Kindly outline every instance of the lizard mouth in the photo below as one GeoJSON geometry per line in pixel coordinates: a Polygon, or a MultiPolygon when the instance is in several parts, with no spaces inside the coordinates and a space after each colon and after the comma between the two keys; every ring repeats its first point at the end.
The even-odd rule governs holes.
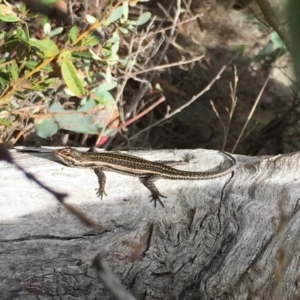
{"type": "Polygon", "coordinates": [[[59,149],[54,151],[54,155],[62,162],[66,165],[69,166],[75,166],[77,165],[76,160],[72,155],[72,150],[75,150],[71,148],[65,148],[63,149],[59,149]]]}

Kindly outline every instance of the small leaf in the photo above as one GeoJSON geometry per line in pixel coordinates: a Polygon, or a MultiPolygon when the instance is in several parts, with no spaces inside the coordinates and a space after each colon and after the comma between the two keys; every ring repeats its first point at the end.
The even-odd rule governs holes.
{"type": "Polygon", "coordinates": [[[97,20],[94,16],[87,14],[85,17],[88,23],[90,24],[94,24],[97,20]]]}
{"type": "Polygon", "coordinates": [[[19,75],[18,65],[15,60],[12,63],[10,70],[11,72],[12,77],[14,82],[18,82],[17,81],[19,77],[18,75],[19,75]]]}
{"type": "Polygon", "coordinates": [[[26,47],[27,47],[27,45],[29,42],[29,38],[27,34],[27,32],[20,28],[17,28],[15,31],[17,37],[20,41],[21,43],[21,41],[26,43],[27,44],[23,46],[26,47]]]}
{"type": "Polygon", "coordinates": [[[60,104],[54,103],[49,109],[53,114],[53,118],[58,125],[60,129],[70,130],[70,131],[89,134],[96,134],[101,132],[102,128],[97,124],[99,123],[93,124],[93,119],[92,113],[93,109],[97,106],[94,100],[90,99],[91,100],[87,101],[84,107],[82,107],[76,111],[74,110],[67,110],[69,111],[64,110],[60,104]]]}
{"type": "Polygon", "coordinates": [[[21,6],[19,7],[22,14],[24,14],[26,11],[26,5],[22,2],[21,1],[19,5],[21,6]]]}
{"type": "Polygon", "coordinates": [[[129,30],[127,28],[119,27],[119,30],[124,34],[128,34],[129,30]]]}
{"type": "Polygon", "coordinates": [[[57,0],[41,0],[40,2],[43,4],[48,5],[54,4],[57,0]]]}
{"type": "Polygon", "coordinates": [[[82,46],[91,46],[91,47],[99,44],[99,38],[95,36],[90,36],[92,35],[85,37],[82,42],[82,46]]]}
{"type": "Polygon", "coordinates": [[[119,42],[116,42],[116,43],[112,45],[111,50],[111,55],[113,56],[117,54],[119,49],[119,42]]]}
{"type": "Polygon", "coordinates": [[[117,55],[112,55],[106,60],[108,61],[106,61],[108,65],[114,65],[118,63],[119,61],[119,56],[117,55]]]}
{"type": "Polygon", "coordinates": [[[129,8],[128,1],[124,1],[123,4],[123,15],[125,20],[129,20],[128,19],[129,8]]]}
{"type": "MultiPolygon", "coordinates": [[[[35,61],[22,61],[22,63],[24,63],[26,67],[30,69],[31,70],[37,67],[38,64],[39,66],[39,62],[35,61]]],[[[47,72],[47,73],[53,71],[53,68],[51,66],[47,65],[45,66],[40,70],[47,72]]]]}
{"type": "Polygon", "coordinates": [[[49,36],[51,37],[57,35],[61,33],[64,29],[63,27],[59,27],[57,28],[56,28],[50,32],[49,36]]]}
{"type": "Polygon", "coordinates": [[[132,67],[136,64],[136,61],[134,60],[123,59],[119,59],[119,63],[124,67],[127,66],[131,68],[132,67]]]}
{"type": "Polygon", "coordinates": [[[51,27],[50,23],[47,22],[43,27],[44,33],[47,35],[49,35],[51,31],[51,27]]]}
{"type": "Polygon", "coordinates": [[[68,36],[69,36],[70,41],[72,42],[76,40],[77,39],[79,30],[77,26],[73,26],[70,31],[68,36]]]}
{"type": "Polygon", "coordinates": [[[59,129],[59,127],[55,119],[51,118],[52,119],[41,120],[39,123],[35,124],[36,134],[42,138],[49,138],[53,136],[59,129]]]}
{"type": "Polygon", "coordinates": [[[86,51],[85,52],[77,51],[79,52],[74,52],[73,55],[75,57],[77,57],[90,58],[88,59],[92,58],[92,54],[91,53],[86,51]]]}
{"type": "Polygon", "coordinates": [[[245,45],[239,45],[236,47],[236,51],[241,54],[243,54],[245,50],[245,45]]]}
{"type": "Polygon", "coordinates": [[[63,78],[65,82],[68,87],[74,94],[75,95],[79,97],[84,95],[85,91],[82,82],[78,76],[77,71],[70,58],[71,57],[71,53],[69,51],[65,51],[59,56],[59,60],[58,61],[60,65],[63,78]]]}
{"type": "Polygon", "coordinates": [[[89,51],[92,55],[92,58],[95,60],[101,60],[101,58],[91,49],[89,49],[89,51]]]}
{"type": "Polygon", "coordinates": [[[69,60],[71,59],[72,53],[69,51],[64,51],[59,55],[58,59],[58,63],[60,64],[64,61],[69,60]]]}
{"type": "Polygon", "coordinates": [[[108,39],[106,43],[109,44],[109,43],[113,44],[120,41],[120,37],[118,33],[119,32],[114,32],[111,38],[109,40],[108,39]]]}
{"type": "Polygon", "coordinates": [[[96,96],[97,97],[96,99],[100,105],[101,104],[102,104],[106,106],[110,104],[111,105],[115,105],[115,100],[111,94],[107,91],[104,91],[101,86],[95,87],[97,88],[92,89],[92,91],[96,96]]]}
{"type": "Polygon", "coordinates": [[[122,17],[123,12],[123,8],[124,7],[120,6],[116,8],[107,19],[104,23],[105,25],[106,26],[107,26],[112,23],[116,21],[122,17]]]}
{"type": "Polygon", "coordinates": [[[9,84],[11,80],[10,76],[6,73],[5,73],[0,70],[0,86],[4,86],[9,84]]]}
{"type": "Polygon", "coordinates": [[[22,20],[17,16],[17,14],[19,11],[15,8],[11,6],[7,6],[2,4],[0,4],[0,20],[4,21],[5,22],[17,22],[22,20]]]}
{"type": "Polygon", "coordinates": [[[85,112],[90,110],[95,107],[96,107],[96,103],[95,102],[92,98],[88,97],[86,97],[81,101],[84,102],[85,100],[85,104],[78,109],[79,112],[85,112]]]}
{"type": "Polygon", "coordinates": [[[110,84],[109,82],[105,82],[101,84],[98,87],[98,92],[102,92],[110,90],[116,87],[117,84],[112,82],[110,84]]]}
{"type": "Polygon", "coordinates": [[[49,39],[39,40],[33,38],[29,40],[30,45],[37,48],[43,53],[45,57],[52,57],[58,54],[59,53],[59,49],[57,47],[55,43],[54,43],[50,40],[49,39]]]}
{"type": "Polygon", "coordinates": [[[11,122],[5,119],[1,118],[0,119],[0,124],[6,126],[10,126],[11,124],[11,122]]]}
{"type": "Polygon", "coordinates": [[[138,26],[142,25],[149,21],[150,17],[151,19],[151,14],[150,12],[146,12],[141,15],[140,16],[137,21],[130,21],[130,24],[138,26]]]}
{"type": "Polygon", "coordinates": [[[277,33],[276,31],[273,31],[270,36],[270,39],[277,49],[278,48],[282,48],[286,49],[286,47],[284,43],[280,37],[277,33]]]}

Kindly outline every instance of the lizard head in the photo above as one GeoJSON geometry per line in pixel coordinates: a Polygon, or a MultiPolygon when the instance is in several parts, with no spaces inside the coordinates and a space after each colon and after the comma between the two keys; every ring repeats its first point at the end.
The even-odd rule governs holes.
{"type": "Polygon", "coordinates": [[[68,166],[75,166],[80,165],[80,162],[82,157],[82,153],[79,151],[70,147],[65,147],[67,148],[59,149],[54,151],[55,156],[61,161],[68,166]]]}

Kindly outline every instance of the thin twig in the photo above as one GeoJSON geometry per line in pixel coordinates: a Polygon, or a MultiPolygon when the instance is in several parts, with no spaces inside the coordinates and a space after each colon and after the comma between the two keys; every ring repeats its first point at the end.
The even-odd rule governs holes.
{"type": "MultiPolygon", "coordinates": [[[[128,80],[131,76],[132,68],[133,70],[133,65],[131,66],[126,66],[126,70],[125,77],[121,86],[118,91],[118,93],[116,97],[116,102],[118,102],[121,98],[122,93],[123,95],[123,91],[128,80]]],[[[139,42],[137,51],[133,57],[134,60],[136,60],[137,56],[142,52],[138,50],[140,49],[142,44],[146,38],[151,27],[155,19],[154,17],[147,27],[146,33],[143,35],[142,36],[139,42]]],[[[103,144],[107,141],[107,137],[102,138],[103,134],[103,133],[106,129],[108,125],[107,123],[106,126],[103,127],[102,130],[98,136],[98,137],[95,143],[95,146],[98,147],[103,144]]],[[[112,115],[113,115],[114,111],[112,110],[109,118],[107,119],[111,119],[112,115]]],[[[125,120],[126,119],[126,115],[124,118],[124,115],[121,119],[125,120]]]]}
{"type": "Polygon", "coordinates": [[[158,125],[172,117],[176,114],[180,112],[184,109],[189,106],[211,88],[212,85],[220,78],[222,74],[227,68],[236,58],[239,54],[238,54],[234,56],[234,58],[226,65],[224,65],[216,75],[205,88],[195,95],[187,102],[183,105],[178,108],[171,113],[167,113],[164,118],[156,122],[144,129],[140,131],[136,134],[130,137],[130,140],[134,139],[142,133],[158,125]]]}
{"type": "Polygon", "coordinates": [[[154,109],[156,106],[165,101],[165,97],[163,96],[160,98],[154,103],[146,109],[137,115],[133,118],[129,120],[120,126],[119,125],[118,130],[122,129],[126,127],[132,123],[139,119],[150,111],[154,109]]]}
{"type": "Polygon", "coordinates": [[[229,113],[229,117],[227,126],[225,127],[224,136],[224,140],[223,144],[222,151],[224,151],[227,141],[232,120],[234,111],[236,107],[237,101],[236,93],[237,89],[238,78],[236,66],[234,66],[234,83],[233,88],[231,83],[230,82],[231,98],[231,107],[229,113]]]}
{"type": "Polygon", "coordinates": [[[138,75],[139,74],[145,73],[153,71],[155,71],[167,68],[174,67],[186,64],[197,61],[203,58],[204,56],[205,55],[201,55],[194,58],[188,60],[175,62],[173,63],[162,65],[160,65],[146,69],[138,71],[132,74],[134,76],[138,75]]]}
{"type": "MultiPolygon", "coordinates": [[[[98,142],[98,140],[97,139],[96,147],[100,147],[102,145],[107,142],[109,136],[113,136],[117,131],[122,129],[126,127],[134,122],[139,119],[150,111],[154,109],[156,106],[165,101],[165,97],[161,96],[163,97],[160,98],[154,103],[149,107],[131,119],[119,126],[118,128],[114,129],[107,134],[106,137],[101,137],[98,142]]],[[[112,123],[114,121],[113,119],[112,123]]]]}
{"type": "Polygon", "coordinates": [[[210,99],[210,103],[211,105],[213,110],[221,124],[222,128],[223,127],[225,133],[225,127],[226,127],[221,118],[218,112],[216,107],[215,106],[213,101],[211,100],[210,99]]]}
{"type": "Polygon", "coordinates": [[[129,291],[126,287],[122,285],[120,279],[114,274],[109,265],[101,256],[99,253],[95,258],[93,264],[93,265],[96,269],[98,278],[102,280],[106,287],[112,294],[116,300],[136,300],[136,299],[129,291]]]}
{"type": "MultiPolygon", "coordinates": [[[[166,40],[166,43],[163,49],[157,62],[156,61],[156,65],[160,65],[161,61],[165,58],[165,54],[169,46],[175,31],[176,25],[175,21],[178,21],[180,14],[180,0],[177,0],[177,7],[174,19],[174,23],[172,24],[172,28],[169,36],[166,40]]],[[[147,91],[149,86],[153,79],[156,74],[155,70],[150,76],[149,80],[148,78],[148,83],[144,84],[145,85],[141,87],[140,91],[133,101],[132,100],[132,104],[128,109],[128,115],[130,115],[135,108],[136,106],[144,96],[147,91]]],[[[175,0],[173,0],[170,4],[168,8],[168,12],[170,11],[173,6],[173,4],[175,0]]]]}
{"type": "MultiPolygon", "coordinates": [[[[153,36],[151,35],[155,35],[159,33],[166,32],[168,30],[172,29],[173,27],[173,25],[172,25],[165,27],[161,29],[157,29],[156,31],[150,33],[148,37],[153,36]]],[[[201,16],[201,14],[197,14],[195,15],[190,18],[183,21],[177,23],[177,25],[182,25],[189,22],[196,20],[201,16]]]]}
{"type": "Polygon", "coordinates": [[[234,153],[244,133],[247,126],[251,119],[258,104],[264,91],[269,80],[270,79],[271,71],[270,71],[267,78],[266,79],[258,95],[252,108],[244,125],[243,129],[242,129],[240,134],[231,152],[234,153]]]}

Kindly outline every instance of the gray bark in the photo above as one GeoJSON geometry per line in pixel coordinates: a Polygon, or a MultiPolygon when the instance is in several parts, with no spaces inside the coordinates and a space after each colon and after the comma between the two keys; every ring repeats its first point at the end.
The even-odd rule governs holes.
{"type": "MultiPolygon", "coordinates": [[[[112,299],[112,295],[98,279],[96,269],[91,265],[98,253],[106,260],[125,286],[139,299],[300,299],[300,261],[299,175],[300,153],[273,157],[250,157],[236,156],[240,164],[234,173],[216,179],[201,181],[158,180],[156,184],[162,194],[169,198],[163,200],[166,209],[159,206],[155,208],[149,200],[149,191],[140,183],[138,178],[107,171],[106,197],[101,201],[96,197],[97,179],[92,170],[66,167],[55,161],[48,154],[13,153],[14,160],[40,180],[58,191],[69,193],[67,201],[100,225],[97,230],[87,226],[63,207],[55,198],[27,178],[13,166],[0,161],[0,225],[0,287],[1,299],[112,299]]],[[[191,162],[175,167],[182,169],[203,171],[218,167],[223,168],[223,157],[217,152],[198,150],[131,152],[151,160],[182,160],[187,153],[193,156],[191,162]]]]}

